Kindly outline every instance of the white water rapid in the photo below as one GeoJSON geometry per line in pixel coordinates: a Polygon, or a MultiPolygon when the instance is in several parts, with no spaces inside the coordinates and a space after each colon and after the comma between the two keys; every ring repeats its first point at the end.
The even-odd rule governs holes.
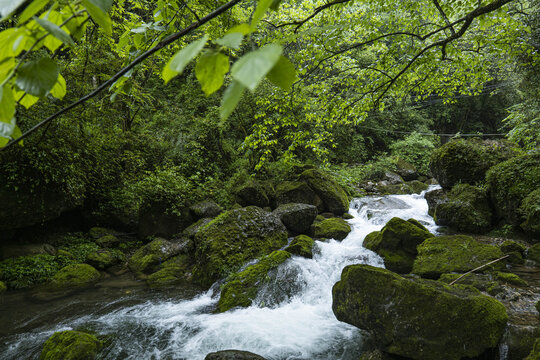
{"type": "Polygon", "coordinates": [[[361,263],[382,267],[384,263],[379,256],[362,246],[363,240],[368,233],[381,229],[387,221],[396,216],[404,219],[415,218],[433,232],[437,229],[432,218],[427,214],[428,206],[422,195],[395,195],[380,197],[373,196],[352,200],[349,213],[355,217],[349,221],[353,231],[342,241],[316,242],[313,260],[294,256],[278,268],[274,281],[266,286],[252,307],[232,310],[219,314],[212,313],[219,296],[218,286],[190,300],[166,301],[151,301],[118,309],[107,313],[85,315],[57,325],[53,328],[16,335],[7,340],[6,359],[17,359],[37,356],[27,352],[31,344],[41,343],[55,331],[83,327],[94,330],[98,333],[111,335],[112,344],[104,355],[105,359],[179,359],[194,360],[203,359],[208,352],[227,349],[247,350],[258,354],[270,360],[314,359],[357,359],[362,348],[361,331],[337,320],[332,311],[332,287],[339,279],[343,268],[348,265],[361,263]]]}

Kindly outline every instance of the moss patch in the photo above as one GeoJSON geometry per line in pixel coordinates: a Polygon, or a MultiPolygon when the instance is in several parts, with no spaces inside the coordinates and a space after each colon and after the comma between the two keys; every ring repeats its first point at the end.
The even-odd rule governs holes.
{"type": "Polygon", "coordinates": [[[95,268],[87,264],[72,264],[63,268],[55,274],[51,280],[50,288],[55,289],[69,289],[85,287],[90,285],[100,279],[101,275],[95,268]]]}
{"type": "Polygon", "coordinates": [[[96,336],[82,332],[70,330],[65,331],[56,332],[46,341],[40,356],[40,360],[91,360],[96,359],[98,353],[103,344],[96,336]]]}
{"type": "Polygon", "coordinates": [[[27,288],[31,287],[35,285],[49,281],[59,270],[66,266],[75,262],[72,258],[61,254],[56,256],[45,254],[38,254],[40,255],[26,256],[11,259],[7,259],[0,262],[0,280],[5,282],[8,288],[16,289],[27,288]]]}
{"type": "Polygon", "coordinates": [[[186,255],[179,255],[168,260],[162,264],[161,269],[147,277],[147,284],[151,287],[159,287],[166,286],[191,280],[191,276],[190,269],[192,264],[190,258],[186,255]]]}
{"type": "Polygon", "coordinates": [[[102,270],[110,267],[121,262],[125,261],[125,255],[121,252],[117,250],[99,250],[91,253],[87,256],[87,263],[98,269],[102,270]]]}
{"type": "Polygon", "coordinates": [[[303,172],[300,176],[301,179],[307,182],[307,183],[323,201],[325,209],[337,215],[341,215],[349,210],[349,200],[345,191],[331,175],[318,169],[310,169],[303,172]]]}
{"type": "Polygon", "coordinates": [[[496,277],[499,281],[507,283],[513,285],[524,287],[528,286],[528,283],[522,279],[517,275],[513,273],[503,272],[496,272],[496,277]]]}
{"type": "Polygon", "coordinates": [[[286,251],[292,254],[300,256],[307,258],[312,258],[313,255],[312,252],[314,244],[314,240],[308,236],[304,235],[299,235],[294,238],[289,245],[285,250],[286,251]]]}
{"type": "Polygon", "coordinates": [[[180,247],[178,244],[172,243],[166,240],[158,238],[146,245],[136,251],[129,260],[128,264],[130,269],[136,274],[146,274],[157,271],[162,263],[171,257],[179,253],[180,247]]]}
{"type": "Polygon", "coordinates": [[[534,261],[538,264],[540,264],[540,243],[536,243],[527,250],[527,258],[534,261]]]}
{"type": "Polygon", "coordinates": [[[330,218],[319,222],[316,222],[313,226],[313,234],[315,238],[324,239],[328,239],[343,240],[351,232],[351,228],[349,224],[344,220],[340,218],[330,218]]]}

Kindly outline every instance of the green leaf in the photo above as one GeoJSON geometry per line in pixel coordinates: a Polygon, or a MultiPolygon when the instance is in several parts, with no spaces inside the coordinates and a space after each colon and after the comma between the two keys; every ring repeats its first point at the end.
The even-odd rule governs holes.
{"type": "Polygon", "coordinates": [[[249,24],[244,23],[235,26],[232,28],[228,30],[226,34],[236,33],[236,32],[246,35],[250,34],[252,31],[252,30],[249,24]]]}
{"type": "Polygon", "coordinates": [[[63,99],[66,93],[66,82],[64,78],[60,73],[57,80],[57,81],[51,90],[50,93],[52,96],[58,99],[63,99]]]}
{"type": "Polygon", "coordinates": [[[274,0],[259,0],[257,6],[257,7],[253,15],[251,25],[252,29],[255,29],[260,21],[264,16],[265,14],[272,4],[274,0]]]}
{"type": "Polygon", "coordinates": [[[74,46],[75,44],[74,42],[68,34],[62,29],[58,26],[51,22],[45,19],[35,18],[34,18],[37,23],[41,26],[48,32],[61,41],[65,44],[74,46]]]}
{"type": "Polygon", "coordinates": [[[169,61],[164,68],[162,74],[163,78],[166,84],[173,78],[181,73],[190,61],[194,59],[203,49],[208,39],[208,35],[206,35],[200,39],[189,44],[172,56],[169,61]]]}
{"type": "Polygon", "coordinates": [[[17,72],[16,85],[22,90],[34,96],[41,97],[45,95],[50,91],[57,81],[59,73],[58,67],[54,61],[49,58],[45,57],[38,60],[31,61],[21,66],[17,72]]]}
{"type": "Polygon", "coordinates": [[[17,8],[25,2],[25,0],[0,0],[0,20],[3,20],[10,16],[17,8]]]}
{"type": "Polygon", "coordinates": [[[49,1],[50,0],[33,0],[29,5],[22,13],[19,18],[19,24],[21,24],[25,22],[31,18],[39,12],[49,1]]]}
{"type": "Polygon", "coordinates": [[[15,101],[14,97],[13,92],[10,85],[6,84],[0,90],[0,123],[10,123],[15,114],[15,101]]]}
{"type": "Polygon", "coordinates": [[[87,1],[97,7],[103,12],[106,13],[111,9],[113,2],[113,0],[84,0],[82,1],[87,1]]]}
{"type": "Polygon", "coordinates": [[[9,122],[0,122],[0,136],[6,138],[11,139],[14,132],[16,126],[15,122],[15,118],[11,118],[9,122]]]}
{"type": "Polygon", "coordinates": [[[247,54],[242,57],[233,65],[231,74],[234,79],[241,83],[252,91],[255,89],[260,82],[279,60],[282,53],[282,46],[275,44],[268,44],[263,47],[253,52],[247,54]]]}
{"type": "Polygon", "coordinates": [[[279,6],[282,1],[283,0],[273,0],[271,6],[270,4],[270,9],[276,11],[278,10],[279,6]]]}
{"type": "Polygon", "coordinates": [[[28,109],[38,101],[39,99],[38,97],[31,95],[22,91],[16,91],[15,94],[15,98],[16,102],[28,109]]]}
{"type": "Polygon", "coordinates": [[[195,70],[196,77],[201,84],[202,89],[207,96],[218,90],[223,84],[225,74],[229,71],[229,57],[217,51],[208,51],[203,54],[198,61],[195,70]]]}
{"type": "Polygon", "coordinates": [[[284,90],[290,90],[293,84],[296,80],[296,71],[294,66],[288,58],[281,56],[276,64],[268,74],[267,77],[272,83],[284,90]]]}
{"type": "Polygon", "coordinates": [[[12,71],[15,67],[16,65],[15,58],[11,57],[7,57],[9,58],[0,59],[0,82],[1,84],[12,71]]]}
{"type": "Polygon", "coordinates": [[[245,89],[244,85],[234,80],[227,88],[224,93],[221,103],[220,112],[220,116],[222,120],[226,120],[236,107],[240,100],[245,89]]]}
{"type": "Polygon", "coordinates": [[[82,3],[94,21],[101,27],[102,27],[105,32],[108,36],[112,36],[112,23],[110,18],[107,12],[109,8],[102,3],[105,1],[93,0],[82,0],[82,3]]]}
{"type": "Polygon", "coordinates": [[[216,40],[215,42],[220,45],[235,49],[239,48],[243,39],[243,34],[239,32],[233,32],[235,33],[231,33],[227,34],[221,38],[216,40]]]}

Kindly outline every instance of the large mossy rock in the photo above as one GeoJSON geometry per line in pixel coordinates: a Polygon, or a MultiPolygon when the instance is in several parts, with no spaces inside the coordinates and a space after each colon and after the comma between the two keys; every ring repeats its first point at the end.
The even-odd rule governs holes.
{"type": "Polygon", "coordinates": [[[275,214],[267,212],[260,208],[253,206],[247,207],[224,212],[207,225],[198,231],[195,237],[196,249],[196,265],[193,272],[194,280],[205,286],[210,286],[213,282],[234,272],[249,260],[260,257],[280,248],[287,244],[287,230],[280,220],[275,214]]]}
{"type": "Polygon", "coordinates": [[[313,227],[313,237],[320,239],[328,239],[343,240],[351,231],[351,227],[344,219],[340,218],[328,218],[314,224],[313,227]]]}
{"type": "Polygon", "coordinates": [[[235,350],[224,350],[220,351],[207,354],[204,360],[266,360],[261,356],[247,351],[235,350]]]}
{"type": "Polygon", "coordinates": [[[239,188],[235,190],[236,202],[243,206],[251,206],[249,205],[257,206],[263,208],[270,205],[270,201],[263,184],[256,180],[248,180],[246,183],[242,184],[239,188]]]}
{"type": "Polygon", "coordinates": [[[313,251],[314,241],[311,237],[304,235],[298,235],[293,239],[289,245],[285,250],[291,253],[291,254],[301,256],[307,258],[313,258],[313,251]]]}
{"type": "Polygon", "coordinates": [[[469,286],[450,286],[437,281],[414,278],[405,278],[387,270],[366,265],[352,265],[345,268],[342,273],[341,278],[333,287],[333,310],[338,320],[343,321],[370,332],[384,351],[412,359],[441,360],[456,360],[466,357],[476,357],[486,350],[496,347],[504,331],[508,318],[505,307],[496,300],[469,286]]]}
{"type": "Polygon", "coordinates": [[[456,184],[448,194],[448,201],[437,205],[433,216],[435,221],[439,225],[448,226],[462,232],[479,233],[484,233],[490,230],[492,226],[492,212],[487,193],[483,189],[467,184],[456,184]]]}
{"type": "Polygon", "coordinates": [[[223,210],[220,205],[211,200],[207,200],[196,203],[190,206],[189,209],[194,219],[209,218],[213,218],[219,215],[223,210]]]}
{"type": "Polygon", "coordinates": [[[296,203],[282,204],[272,212],[277,215],[285,226],[294,234],[299,234],[308,232],[318,213],[316,206],[308,204],[296,203]]]}
{"type": "Polygon", "coordinates": [[[107,250],[98,250],[89,254],[86,259],[86,262],[92,266],[98,269],[103,270],[120,263],[125,261],[125,255],[119,251],[107,250]]]}
{"type": "Polygon", "coordinates": [[[528,233],[537,238],[540,237],[540,188],[528,194],[522,202],[519,210],[524,220],[520,225],[523,230],[528,233]]]}
{"type": "MultiPolygon", "coordinates": [[[[463,273],[474,269],[489,262],[502,257],[503,253],[498,247],[481,243],[468,236],[461,235],[435,237],[425,240],[422,244],[417,247],[418,255],[414,262],[412,272],[426,278],[437,279],[444,273],[458,272],[463,273]]],[[[499,261],[490,267],[486,267],[482,271],[493,269],[500,269],[504,266],[504,262],[499,261]]]]}
{"type": "Polygon", "coordinates": [[[181,244],[168,241],[164,239],[158,238],[138,249],[131,257],[128,262],[129,267],[136,275],[149,274],[158,270],[159,270],[161,264],[170,258],[178,254],[182,249],[181,244]]]}
{"type": "Polygon", "coordinates": [[[62,331],[54,333],[45,343],[40,356],[40,360],[92,360],[96,359],[99,351],[102,348],[103,344],[96,336],[83,332],[71,330],[62,331]]]}
{"type": "Polygon", "coordinates": [[[98,270],[87,264],[72,264],[62,268],[52,277],[51,281],[47,286],[49,290],[66,290],[86,287],[91,285],[100,279],[101,276],[98,270]]]}
{"type": "Polygon", "coordinates": [[[260,286],[269,279],[268,272],[276,268],[285,261],[292,255],[286,251],[277,250],[273,252],[269,255],[262,258],[256,264],[248,266],[245,270],[231,275],[227,278],[226,283],[222,286],[220,298],[218,304],[218,311],[223,312],[236,307],[249,307],[257,295],[260,286]]]}
{"type": "Polygon", "coordinates": [[[448,198],[445,190],[443,189],[438,189],[427,192],[425,195],[425,198],[428,204],[428,213],[430,216],[434,216],[436,207],[439,205],[444,203],[448,201],[448,198]]]}
{"type": "Polygon", "coordinates": [[[363,246],[379,254],[384,260],[387,269],[400,273],[409,273],[412,269],[413,263],[417,253],[417,246],[427,239],[434,236],[422,225],[417,221],[413,219],[406,221],[400,218],[394,217],[383,227],[381,231],[376,231],[368,234],[364,240],[363,246]]]}
{"type": "Polygon", "coordinates": [[[505,220],[509,223],[518,226],[525,220],[519,209],[524,199],[532,192],[540,188],[540,153],[516,157],[497,165],[490,169],[486,176],[491,199],[496,211],[496,216],[505,220]]]}
{"type": "Polygon", "coordinates": [[[160,270],[149,275],[146,280],[148,285],[151,287],[160,287],[173,285],[175,284],[189,282],[191,279],[191,271],[192,262],[189,256],[184,254],[183,254],[170,258],[161,265],[160,270]]]}
{"type": "Polygon", "coordinates": [[[449,142],[440,147],[433,152],[430,162],[430,170],[441,186],[446,189],[452,188],[455,184],[459,183],[476,184],[482,182],[488,169],[493,166],[514,156],[515,152],[514,148],[510,143],[503,141],[471,139],[457,139],[449,142]]]}
{"type": "Polygon", "coordinates": [[[310,188],[306,182],[298,181],[285,181],[276,186],[276,199],[277,205],[280,205],[290,203],[298,203],[315,205],[320,213],[324,210],[324,205],[320,197],[316,194],[314,190],[310,188]]]}
{"type": "Polygon", "coordinates": [[[303,172],[299,177],[306,182],[315,192],[319,196],[323,202],[325,210],[333,213],[339,216],[348,211],[349,207],[349,200],[347,195],[343,188],[336,181],[332,176],[327,173],[317,169],[311,169],[303,172]]]}

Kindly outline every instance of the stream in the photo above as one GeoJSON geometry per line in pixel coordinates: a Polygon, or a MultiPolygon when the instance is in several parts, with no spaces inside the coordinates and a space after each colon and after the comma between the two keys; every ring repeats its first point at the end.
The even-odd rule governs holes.
{"type": "Polygon", "coordinates": [[[187,287],[157,291],[146,288],[143,283],[127,280],[109,279],[109,283],[66,298],[46,303],[32,301],[23,292],[5,296],[0,303],[0,359],[38,359],[44,341],[56,331],[71,329],[87,329],[103,335],[110,335],[111,343],[99,357],[105,359],[172,359],[201,360],[210,352],[227,349],[248,350],[271,360],[316,359],[357,359],[362,348],[362,334],[360,330],[337,320],[332,311],[332,286],[338,281],[345,266],[360,263],[381,267],[385,265],[378,255],[362,246],[364,237],[369,233],[381,229],[391,217],[416,218],[434,233],[437,227],[430,216],[423,192],[419,195],[368,196],[351,201],[349,213],[355,218],[348,220],[352,228],[351,233],[341,242],[333,240],[315,243],[313,260],[294,256],[279,267],[261,291],[251,307],[231,310],[220,314],[212,313],[219,298],[219,282],[206,292],[187,287]]]}

